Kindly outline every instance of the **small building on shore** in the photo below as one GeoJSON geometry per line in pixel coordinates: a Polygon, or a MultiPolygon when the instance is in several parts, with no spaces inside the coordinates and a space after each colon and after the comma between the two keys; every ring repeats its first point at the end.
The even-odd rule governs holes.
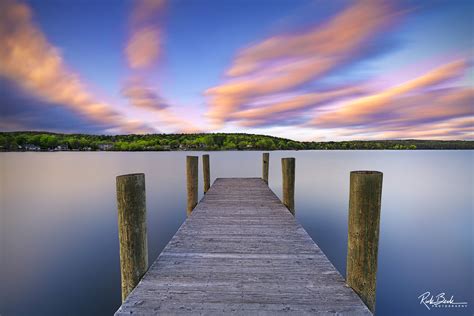
{"type": "Polygon", "coordinates": [[[104,151],[112,150],[113,148],[113,144],[111,143],[104,143],[102,144],[98,144],[98,146],[99,150],[104,151]]]}
{"type": "Polygon", "coordinates": [[[67,144],[61,144],[63,145],[59,145],[53,150],[58,151],[68,151],[69,149],[67,144]]]}
{"type": "Polygon", "coordinates": [[[39,151],[42,149],[38,146],[33,144],[27,144],[23,146],[26,151],[39,151]]]}

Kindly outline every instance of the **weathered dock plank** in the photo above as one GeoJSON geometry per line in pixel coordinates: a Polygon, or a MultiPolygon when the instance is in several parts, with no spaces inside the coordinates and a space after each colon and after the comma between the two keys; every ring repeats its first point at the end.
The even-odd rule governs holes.
{"type": "Polygon", "coordinates": [[[324,254],[261,178],[222,178],[216,180],[205,196],[153,264],[138,285],[130,294],[115,315],[151,315],[156,314],[219,315],[223,314],[246,315],[252,314],[263,315],[293,314],[304,315],[371,315],[369,310],[351,288],[347,287],[344,280],[324,254]]]}

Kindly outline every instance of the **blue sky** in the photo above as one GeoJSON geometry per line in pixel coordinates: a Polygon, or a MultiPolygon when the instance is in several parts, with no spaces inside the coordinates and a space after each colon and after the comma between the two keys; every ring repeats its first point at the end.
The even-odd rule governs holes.
{"type": "Polygon", "coordinates": [[[0,54],[6,65],[0,66],[1,100],[3,117],[0,121],[0,130],[45,130],[67,132],[106,133],[203,132],[242,132],[266,134],[302,140],[324,140],[401,138],[472,139],[474,118],[473,67],[473,25],[474,5],[472,1],[354,1],[282,0],[172,1],[154,0],[132,1],[99,1],[33,0],[25,2],[7,0],[0,5],[0,54]]]}

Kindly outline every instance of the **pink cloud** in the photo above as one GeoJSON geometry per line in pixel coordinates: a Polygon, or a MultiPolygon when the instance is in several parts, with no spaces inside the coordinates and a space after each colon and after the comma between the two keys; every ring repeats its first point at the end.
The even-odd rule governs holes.
{"type": "Polygon", "coordinates": [[[160,45],[160,35],[158,29],[153,27],[145,27],[134,31],[131,36],[126,48],[126,53],[128,60],[129,66],[134,69],[144,68],[153,65],[156,61],[159,55],[160,45]]]}
{"type": "Polygon", "coordinates": [[[358,51],[363,49],[365,43],[391,23],[399,12],[395,12],[385,1],[359,1],[325,23],[317,26],[304,34],[292,34],[272,37],[245,49],[239,53],[227,73],[229,79],[220,85],[207,90],[205,94],[209,100],[209,110],[207,115],[214,123],[218,125],[224,122],[243,106],[252,101],[261,97],[294,89],[323,75],[351,59],[358,51]]]}
{"type": "Polygon", "coordinates": [[[163,98],[158,91],[157,87],[150,84],[145,74],[141,72],[137,74],[138,71],[151,70],[156,64],[158,60],[161,47],[161,31],[160,24],[161,20],[160,16],[163,12],[165,5],[165,0],[137,0],[130,17],[131,23],[131,34],[125,50],[130,68],[135,72],[126,81],[121,91],[122,95],[127,99],[131,106],[151,113],[151,118],[157,120],[155,124],[159,126],[160,130],[179,132],[197,132],[202,130],[190,121],[175,113],[170,103],[163,98]]]}
{"type": "Polygon", "coordinates": [[[406,82],[379,92],[351,100],[342,104],[339,108],[330,110],[315,117],[310,123],[315,126],[322,127],[330,127],[353,126],[368,124],[377,118],[379,119],[386,113],[399,116],[406,119],[418,119],[423,116],[427,117],[434,116],[438,113],[442,113],[446,116],[460,110],[460,115],[473,108],[466,106],[465,101],[468,101],[472,95],[470,89],[457,89],[453,91],[449,90],[443,95],[443,90],[434,97],[432,93],[425,92],[429,88],[434,88],[438,85],[452,79],[458,78],[463,75],[469,64],[464,60],[459,60],[439,67],[420,76],[406,82]],[[462,110],[451,105],[454,101],[462,110]],[[414,93],[417,97],[411,97],[414,93]]]}
{"type": "Polygon", "coordinates": [[[159,25],[161,12],[164,8],[165,2],[164,0],[138,0],[134,3],[134,7],[130,17],[131,30],[129,39],[125,49],[126,54],[129,66],[133,69],[143,69],[151,66],[155,63],[159,56],[161,43],[160,29],[159,25]]]}
{"type": "Polygon", "coordinates": [[[161,130],[169,130],[181,132],[197,132],[202,130],[189,120],[185,119],[181,116],[176,115],[171,108],[172,106],[159,96],[155,88],[148,85],[143,77],[135,77],[128,80],[121,91],[122,95],[127,98],[129,103],[138,109],[141,109],[151,113],[151,118],[158,120],[157,125],[159,125],[161,130]]]}
{"type": "Polygon", "coordinates": [[[429,139],[452,140],[457,140],[461,139],[470,140],[474,140],[474,116],[467,116],[469,117],[456,118],[447,120],[440,122],[433,122],[402,127],[382,129],[369,131],[371,139],[429,139]]]}
{"type": "Polygon", "coordinates": [[[127,98],[130,103],[134,106],[144,109],[151,110],[161,110],[169,106],[165,102],[152,87],[147,86],[147,85],[142,78],[137,77],[127,81],[121,91],[122,95],[127,98]]]}
{"type": "Polygon", "coordinates": [[[14,82],[25,91],[46,101],[65,106],[90,120],[116,128],[124,132],[130,132],[143,131],[144,123],[130,120],[118,112],[109,104],[99,100],[90,92],[87,86],[77,73],[68,68],[57,48],[50,44],[42,32],[32,21],[32,12],[28,6],[9,0],[0,1],[0,75],[14,82]],[[141,128],[136,129],[137,125],[141,128]]]}
{"type": "Polygon", "coordinates": [[[157,13],[163,10],[166,2],[165,0],[134,0],[134,7],[131,16],[131,23],[134,25],[138,25],[146,23],[151,23],[156,17],[157,13]]]}
{"type": "Polygon", "coordinates": [[[245,109],[235,112],[230,115],[230,120],[240,120],[239,124],[251,125],[254,126],[275,121],[275,116],[279,116],[282,118],[301,115],[301,111],[342,98],[353,97],[364,92],[366,90],[361,87],[345,87],[343,88],[315,93],[311,93],[299,94],[280,101],[257,106],[249,109],[245,109]]]}

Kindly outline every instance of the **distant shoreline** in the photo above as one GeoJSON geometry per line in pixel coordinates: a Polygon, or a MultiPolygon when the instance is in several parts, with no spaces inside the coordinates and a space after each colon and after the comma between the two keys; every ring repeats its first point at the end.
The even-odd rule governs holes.
{"type": "Polygon", "coordinates": [[[303,142],[270,136],[238,133],[161,134],[132,135],[102,135],[80,134],[65,134],[45,132],[27,131],[23,132],[0,132],[0,152],[60,152],[69,151],[73,152],[96,151],[119,152],[194,151],[242,151],[305,150],[470,150],[474,149],[474,141],[468,140],[418,140],[414,139],[398,140],[367,140],[312,142],[303,142]]]}

